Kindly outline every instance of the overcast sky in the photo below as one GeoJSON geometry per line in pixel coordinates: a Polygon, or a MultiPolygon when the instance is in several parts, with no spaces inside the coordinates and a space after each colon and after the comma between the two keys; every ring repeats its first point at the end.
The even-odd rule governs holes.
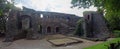
{"type": "Polygon", "coordinates": [[[83,13],[82,15],[83,11],[94,11],[98,10],[94,7],[93,6],[88,9],[86,9],[80,8],[82,9],[74,8],[69,8],[73,5],[71,5],[71,0],[16,0],[17,3],[19,3],[15,5],[18,7],[24,6],[38,11],[43,11],[56,12],[64,13],[73,14],[80,16],[83,16],[83,13]]]}

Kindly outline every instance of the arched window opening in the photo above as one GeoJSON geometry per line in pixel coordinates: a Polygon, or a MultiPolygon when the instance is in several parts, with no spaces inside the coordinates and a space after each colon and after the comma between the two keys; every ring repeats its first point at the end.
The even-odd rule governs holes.
{"type": "Polygon", "coordinates": [[[27,15],[22,15],[19,20],[18,27],[20,29],[26,30],[30,28],[31,28],[31,17],[27,15]]]}
{"type": "Polygon", "coordinates": [[[59,32],[59,27],[56,27],[56,32],[59,32]]]}
{"type": "Polygon", "coordinates": [[[47,32],[51,32],[51,27],[47,27],[47,32]]]}
{"type": "Polygon", "coordinates": [[[90,19],[90,15],[88,15],[87,17],[88,21],[90,19]]]}
{"type": "Polygon", "coordinates": [[[44,17],[43,14],[40,14],[40,18],[43,18],[44,17]]]}
{"type": "Polygon", "coordinates": [[[38,32],[41,33],[42,31],[42,26],[40,25],[38,25],[39,29],[38,27],[38,32]]]}
{"type": "Polygon", "coordinates": [[[29,18],[26,18],[22,20],[22,29],[25,29],[26,30],[30,28],[30,22],[29,18]]]}

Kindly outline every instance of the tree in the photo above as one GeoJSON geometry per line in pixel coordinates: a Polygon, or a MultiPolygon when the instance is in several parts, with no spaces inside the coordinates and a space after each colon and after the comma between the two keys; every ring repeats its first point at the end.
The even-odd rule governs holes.
{"type": "Polygon", "coordinates": [[[74,7],[83,8],[81,7],[85,8],[89,8],[89,7],[94,5],[96,7],[101,8],[105,7],[104,6],[103,2],[104,4],[104,0],[72,0],[71,3],[73,5],[72,8],[74,7]]]}
{"type": "Polygon", "coordinates": [[[91,6],[97,7],[99,13],[100,12],[106,15],[105,16],[105,17],[108,22],[109,25],[112,30],[117,30],[115,29],[120,30],[120,21],[119,23],[120,17],[120,8],[119,10],[120,4],[119,5],[120,1],[120,0],[72,0],[71,3],[73,5],[72,8],[76,7],[81,8],[89,8],[91,6]]]}
{"type": "Polygon", "coordinates": [[[120,0],[109,0],[111,1],[107,1],[105,9],[106,9],[106,16],[105,16],[108,21],[109,24],[111,29],[114,30],[120,30],[120,21],[119,23],[120,19],[120,8],[119,10],[120,4],[119,6],[120,0]]]}
{"type": "Polygon", "coordinates": [[[6,0],[0,0],[0,32],[4,32],[6,29],[6,22],[7,18],[10,8],[12,8],[13,4],[9,2],[6,0]]]}
{"type": "Polygon", "coordinates": [[[83,27],[82,26],[83,20],[80,20],[76,23],[78,23],[77,27],[75,31],[75,35],[82,36],[83,36],[84,31],[83,33],[83,27]]]}

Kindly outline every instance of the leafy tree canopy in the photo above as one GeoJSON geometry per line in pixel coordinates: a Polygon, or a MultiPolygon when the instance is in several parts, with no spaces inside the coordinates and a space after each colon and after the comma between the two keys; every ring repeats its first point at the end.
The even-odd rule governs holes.
{"type": "Polygon", "coordinates": [[[6,25],[6,21],[8,14],[10,10],[8,10],[14,7],[14,5],[6,0],[0,0],[0,32],[1,32],[5,31],[6,25]]]}
{"type": "Polygon", "coordinates": [[[97,7],[99,12],[101,12],[105,14],[105,18],[108,20],[108,24],[111,25],[109,27],[114,30],[116,29],[120,30],[120,21],[119,23],[120,19],[120,0],[72,0],[71,3],[73,5],[72,8],[76,7],[81,8],[89,8],[91,6],[97,7]]]}
{"type": "Polygon", "coordinates": [[[94,6],[98,8],[102,8],[100,9],[104,8],[104,10],[107,9],[105,10],[114,11],[119,11],[120,9],[119,10],[120,4],[119,5],[120,1],[120,0],[72,0],[71,3],[73,6],[71,7],[76,7],[80,8],[84,7],[82,8],[89,8],[90,6],[94,6]]]}

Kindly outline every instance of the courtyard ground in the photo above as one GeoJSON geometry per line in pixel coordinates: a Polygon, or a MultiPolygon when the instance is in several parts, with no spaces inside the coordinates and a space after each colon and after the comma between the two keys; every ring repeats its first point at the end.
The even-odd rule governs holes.
{"type": "MultiPolygon", "coordinates": [[[[67,36],[55,35],[50,35],[52,36],[48,36],[43,39],[39,40],[29,40],[23,39],[17,40],[13,42],[8,42],[6,43],[1,41],[4,39],[0,39],[0,49],[82,49],[86,47],[87,47],[98,44],[98,43],[102,43],[102,41],[100,41],[96,42],[83,39],[79,38],[76,39],[78,39],[82,41],[83,41],[83,43],[79,43],[65,46],[60,46],[58,47],[53,45],[49,42],[46,40],[56,38],[66,37],[67,36]]],[[[68,37],[71,38],[77,38],[75,37],[68,37]]]]}

